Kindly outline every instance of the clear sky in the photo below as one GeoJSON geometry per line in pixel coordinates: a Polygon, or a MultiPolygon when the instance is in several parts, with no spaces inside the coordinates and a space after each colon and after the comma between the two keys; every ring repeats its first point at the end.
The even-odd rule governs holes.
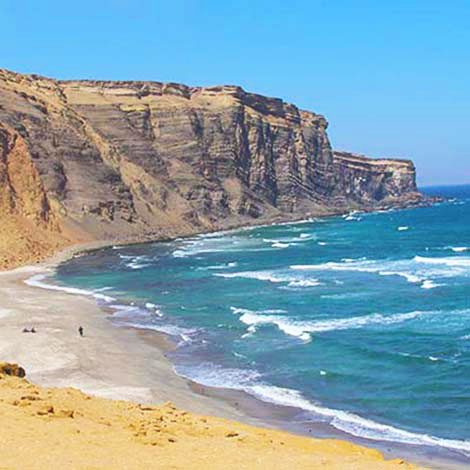
{"type": "Polygon", "coordinates": [[[376,156],[412,158],[418,169],[418,181],[421,185],[470,183],[470,0],[464,0],[383,0],[288,0],[280,1],[250,0],[179,0],[81,0],[72,2],[61,0],[2,0],[0,7],[0,67],[23,73],[35,73],[56,78],[134,79],[181,82],[192,85],[237,84],[250,91],[282,98],[302,108],[326,115],[330,123],[329,134],[334,148],[376,156]]]}

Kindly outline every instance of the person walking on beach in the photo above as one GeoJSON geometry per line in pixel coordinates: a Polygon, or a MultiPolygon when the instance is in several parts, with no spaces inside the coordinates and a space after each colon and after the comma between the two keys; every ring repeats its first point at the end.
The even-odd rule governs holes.
{"type": "Polygon", "coordinates": [[[79,326],[78,331],[80,336],[83,337],[83,327],[81,326],[79,326]]]}

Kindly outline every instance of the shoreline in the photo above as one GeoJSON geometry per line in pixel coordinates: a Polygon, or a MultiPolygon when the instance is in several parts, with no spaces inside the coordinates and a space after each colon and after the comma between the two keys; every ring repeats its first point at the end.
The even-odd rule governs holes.
{"type": "MultiPolygon", "coordinates": [[[[24,366],[30,378],[39,385],[74,386],[86,392],[99,396],[148,403],[162,402],[170,399],[178,406],[193,412],[233,419],[258,426],[279,428],[283,421],[267,420],[267,411],[283,408],[266,403],[266,411],[258,417],[254,417],[244,411],[245,406],[237,406],[241,392],[202,386],[177,375],[164,353],[166,338],[164,333],[126,328],[117,328],[109,322],[109,317],[93,298],[57,291],[41,289],[25,285],[24,280],[34,275],[50,273],[58,264],[76,255],[122,243],[111,241],[72,246],[56,254],[45,263],[34,267],[27,267],[0,273],[0,279],[4,281],[0,290],[3,306],[18,313],[15,305],[20,297],[23,305],[19,322],[35,321],[36,336],[21,333],[22,324],[17,322],[15,331],[10,328],[0,334],[1,341],[6,333],[18,343],[26,339],[33,344],[35,352],[28,354],[23,347],[9,357],[5,357],[5,347],[0,347],[2,359],[11,360],[24,366]],[[85,359],[90,360],[88,364],[75,364],[68,356],[67,345],[72,349],[83,346],[80,342],[95,339],[87,335],[87,331],[98,331],[95,337],[104,341],[102,346],[95,344],[93,354],[86,350],[85,359]],[[66,320],[71,331],[55,331],[50,322],[66,320]],[[82,322],[85,328],[85,338],[80,339],[72,322],[82,322]],[[49,332],[55,341],[48,345],[38,339],[44,331],[49,332]],[[38,303],[33,308],[46,316],[28,316],[24,308],[38,303]],[[5,293],[9,290],[17,294],[10,302],[5,302],[5,293]],[[52,305],[54,310],[52,318],[46,308],[52,305]],[[54,362],[55,367],[47,369],[47,361],[54,362]],[[123,343],[130,347],[123,353],[121,349],[123,343]],[[37,350],[43,352],[45,357],[37,358],[37,350]],[[119,361],[119,368],[114,366],[109,370],[109,365],[119,361]],[[86,316],[81,316],[79,311],[86,311],[86,316]],[[120,376],[125,376],[125,380],[115,380],[120,376]],[[110,350],[104,350],[111,345],[115,347],[110,350]],[[136,368],[139,364],[144,370],[136,368]],[[10,288],[15,283],[15,289],[10,288]]],[[[334,437],[372,448],[377,448],[389,458],[400,456],[416,462],[411,448],[409,455],[403,455],[402,446],[387,453],[387,447],[395,447],[388,443],[359,439],[338,431],[334,436],[325,428],[325,437],[334,437]]],[[[434,468],[463,468],[448,462],[430,461],[426,459],[418,463],[426,465],[440,465],[434,468]]],[[[294,428],[287,431],[316,438],[318,429],[314,431],[310,436],[294,428]]],[[[12,316],[0,309],[0,317],[8,323],[12,316]]],[[[256,398],[246,395],[248,402],[260,402],[256,398]]],[[[82,350],[74,349],[76,355],[83,354],[82,350]]],[[[240,229],[231,227],[227,231],[240,229]]]]}
{"type": "MultiPolygon", "coordinates": [[[[141,331],[129,328],[117,328],[109,322],[110,315],[105,313],[94,298],[57,290],[48,290],[27,285],[23,282],[34,275],[43,275],[51,272],[53,266],[50,261],[47,265],[22,268],[12,271],[0,273],[0,317],[2,321],[0,332],[0,356],[2,361],[20,363],[26,370],[28,379],[40,386],[75,387],[87,393],[105,398],[120,399],[145,403],[172,401],[181,407],[197,413],[208,414],[215,408],[208,398],[195,398],[186,381],[174,373],[171,364],[165,357],[161,348],[144,344],[140,337],[141,331]],[[21,332],[24,327],[36,329],[35,334],[21,332]],[[79,325],[84,327],[84,337],[80,338],[78,332],[79,325]]],[[[215,407],[220,417],[238,419],[239,415],[223,403],[215,407]]],[[[65,259],[78,251],[74,249],[60,254],[60,259],[65,259]]]]}

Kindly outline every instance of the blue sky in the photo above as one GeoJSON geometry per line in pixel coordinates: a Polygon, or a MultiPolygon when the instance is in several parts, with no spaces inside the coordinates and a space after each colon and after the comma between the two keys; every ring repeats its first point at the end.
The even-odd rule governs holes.
{"type": "Polygon", "coordinates": [[[135,79],[180,82],[192,85],[238,84],[250,91],[282,98],[303,108],[325,115],[330,122],[329,133],[334,148],[376,156],[412,158],[418,169],[418,180],[421,185],[470,183],[470,1],[451,0],[447,2],[428,0],[391,1],[331,0],[290,1],[260,0],[217,1],[83,0],[76,2],[55,1],[3,0],[0,9],[1,67],[24,73],[36,73],[57,78],[135,79]]]}

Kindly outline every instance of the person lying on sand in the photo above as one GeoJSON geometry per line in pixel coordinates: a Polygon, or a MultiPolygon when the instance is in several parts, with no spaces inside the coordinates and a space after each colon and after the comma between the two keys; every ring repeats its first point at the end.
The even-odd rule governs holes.
{"type": "Polygon", "coordinates": [[[24,333],[28,333],[31,331],[25,327],[22,331],[24,333]]]}

